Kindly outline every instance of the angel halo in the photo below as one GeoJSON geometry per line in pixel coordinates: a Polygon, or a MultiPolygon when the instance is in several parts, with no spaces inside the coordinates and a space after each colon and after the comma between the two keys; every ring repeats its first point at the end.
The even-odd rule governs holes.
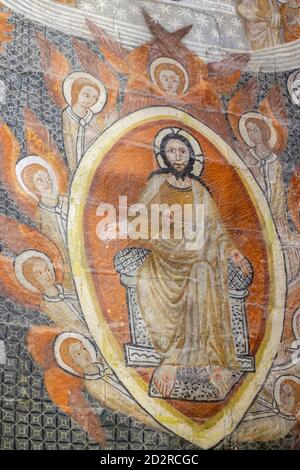
{"type": "Polygon", "coordinates": [[[18,182],[23,190],[38,202],[40,198],[37,194],[41,189],[42,193],[46,191],[57,194],[58,189],[57,186],[57,181],[55,173],[50,165],[42,158],[36,155],[30,155],[19,160],[16,166],[16,174],[18,182]],[[37,181],[36,183],[35,178],[38,172],[44,173],[42,182],[40,182],[43,188],[38,188],[37,181]]]}
{"type": "MultiPolygon", "coordinates": [[[[14,264],[15,274],[17,279],[20,284],[28,290],[35,293],[41,293],[41,289],[38,288],[35,284],[41,285],[42,288],[42,282],[44,281],[51,284],[55,284],[55,272],[53,264],[49,257],[45,254],[39,251],[35,250],[26,250],[18,255],[15,259],[14,264]],[[44,266],[44,271],[41,273],[36,273],[34,268],[35,268],[36,261],[40,261],[44,266]],[[39,275],[40,279],[37,279],[39,275]]],[[[42,271],[42,267],[39,271],[42,271]]]]}
{"type": "Polygon", "coordinates": [[[161,130],[156,136],[154,142],[154,151],[159,167],[163,169],[169,168],[168,167],[165,161],[165,153],[164,149],[166,142],[172,139],[177,139],[184,143],[187,147],[191,149],[191,157],[194,161],[193,165],[192,174],[198,178],[201,174],[203,169],[204,157],[199,143],[191,134],[184,130],[176,127],[169,127],[161,130]]]}
{"type": "MultiPolygon", "coordinates": [[[[83,371],[83,363],[93,364],[97,363],[97,352],[92,342],[86,337],[79,333],[71,332],[65,332],[58,335],[54,343],[54,356],[58,365],[67,372],[78,377],[85,377],[85,373],[83,371]]],[[[98,378],[94,376],[93,379],[98,378]]]]}
{"type": "Polygon", "coordinates": [[[297,308],[293,315],[292,324],[292,328],[294,336],[295,336],[296,340],[299,340],[300,338],[300,308],[297,308]]]}
{"type": "Polygon", "coordinates": [[[263,139],[267,140],[263,143],[267,143],[272,150],[274,148],[277,142],[277,134],[275,129],[270,119],[257,112],[249,112],[242,115],[239,121],[239,131],[241,136],[247,145],[251,148],[255,147],[257,145],[254,141],[250,136],[247,127],[248,122],[253,122],[259,129],[262,135],[263,139]]]}
{"type": "Polygon", "coordinates": [[[185,94],[189,86],[189,79],[187,71],[181,63],[174,59],[166,57],[161,57],[154,60],[150,65],[150,76],[153,83],[161,89],[163,89],[166,91],[170,90],[170,94],[185,94]],[[164,77],[163,74],[169,72],[172,76],[168,77],[164,77]],[[166,80],[166,83],[163,81],[166,80]],[[171,83],[170,78],[172,81],[171,83]]]}
{"type": "Polygon", "coordinates": [[[293,416],[293,412],[295,407],[297,407],[297,400],[299,404],[300,392],[300,379],[293,375],[284,375],[279,377],[276,381],[274,388],[274,405],[280,408],[281,413],[287,416],[293,416]],[[290,389],[288,392],[283,389],[284,386],[288,386],[292,391],[294,396],[291,400],[291,396],[290,389]]]}
{"type": "Polygon", "coordinates": [[[287,83],[288,90],[292,100],[294,104],[300,106],[300,70],[296,70],[289,75],[287,83]]]}
{"type": "Polygon", "coordinates": [[[86,72],[74,72],[67,76],[63,83],[63,93],[67,104],[72,107],[74,104],[74,99],[75,101],[83,88],[87,87],[91,87],[95,89],[98,93],[98,98],[95,104],[88,108],[94,113],[92,114],[97,114],[101,112],[105,105],[107,100],[107,92],[105,87],[103,83],[92,75],[86,72]]]}

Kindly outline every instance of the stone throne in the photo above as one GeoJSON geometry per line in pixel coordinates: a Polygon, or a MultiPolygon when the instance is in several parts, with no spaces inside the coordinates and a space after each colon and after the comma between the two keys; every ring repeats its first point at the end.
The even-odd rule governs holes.
{"type": "MultiPolygon", "coordinates": [[[[127,367],[148,367],[155,368],[160,365],[161,358],[154,348],[138,306],[136,291],[136,274],[150,252],[147,248],[131,247],[118,251],[114,258],[114,266],[120,277],[121,284],[125,287],[131,339],[130,343],[125,344],[125,359],[127,367]]],[[[255,372],[255,358],[250,355],[249,340],[246,310],[246,299],[248,295],[248,289],[252,282],[253,276],[253,268],[248,260],[251,275],[246,276],[228,258],[228,274],[229,296],[232,318],[232,330],[235,342],[235,349],[241,368],[241,372],[235,374],[233,382],[236,383],[244,372],[255,372]]],[[[220,397],[212,385],[206,384],[198,370],[186,369],[178,371],[176,385],[170,398],[199,401],[217,401],[226,397],[220,397]]],[[[151,396],[160,397],[152,382],[149,392],[151,396]]]]}

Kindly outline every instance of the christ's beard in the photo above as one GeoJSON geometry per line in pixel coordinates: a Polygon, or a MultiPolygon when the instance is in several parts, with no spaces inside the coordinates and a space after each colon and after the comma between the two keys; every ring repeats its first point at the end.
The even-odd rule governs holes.
{"type": "Polygon", "coordinates": [[[169,171],[170,169],[170,173],[174,175],[177,180],[183,180],[187,177],[189,176],[190,171],[188,167],[189,166],[185,166],[182,170],[178,170],[172,166],[170,166],[169,171]]]}

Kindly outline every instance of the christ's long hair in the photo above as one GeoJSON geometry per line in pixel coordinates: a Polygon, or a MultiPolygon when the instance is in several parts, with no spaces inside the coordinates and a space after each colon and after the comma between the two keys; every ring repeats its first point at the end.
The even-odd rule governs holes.
{"type": "Polygon", "coordinates": [[[149,179],[154,176],[160,174],[173,174],[177,180],[180,179],[184,180],[187,176],[188,177],[198,180],[201,178],[196,176],[192,173],[195,160],[195,154],[193,148],[191,144],[187,138],[179,134],[175,133],[170,133],[165,136],[162,140],[160,146],[160,154],[166,167],[167,168],[161,168],[153,172],[149,175],[149,179]],[[179,141],[186,145],[188,149],[189,153],[189,160],[186,167],[183,171],[178,172],[171,164],[168,159],[166,153],[166,147],[169,141],[174,139],[179,141]]]}

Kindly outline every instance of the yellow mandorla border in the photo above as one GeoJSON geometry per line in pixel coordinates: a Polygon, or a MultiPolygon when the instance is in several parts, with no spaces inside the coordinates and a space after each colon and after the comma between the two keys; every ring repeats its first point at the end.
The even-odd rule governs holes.
{"type": "Polygon", "coordinates": [[[187,440],[205,449],[213,447],[234,430],[251,404],[265,380],[277,351],[282,332],[286,290],[286,277],[283,256],[280,244],[267,203],[260,189],[248,169],[236,153],[212,130],[189,114],[171,107],[160,107],[156,106],[136,111],[115,123],[98,138],[85,155],[80,164],[72,184],[68,224],[68,240],[71,263],[81,306],[91,334],[103,355],[120,380],[139,404],[144,409],[163,426],[187,440]],[[107,153],[117,141],[130,131],[147,123],[165,121],[166,127],[170,119],[186,125],[202,134],[212,142],[215,146],[237,170],[255,206],[262,225],[268,253],[270,284],[270,296],[265,334],[256,355],[256,372],[247,375],[235,394],[221,410],[202,424],[198,424],[174,408],[164,400],[151,398],[148,394],[148,385],[134,369],[126,367],[122,348],[120,347],[106,322],[97,299],[95,290],[85,251],[83,218],[85,203],[89,195],[90,187],[97,168],[107,153]]]}

